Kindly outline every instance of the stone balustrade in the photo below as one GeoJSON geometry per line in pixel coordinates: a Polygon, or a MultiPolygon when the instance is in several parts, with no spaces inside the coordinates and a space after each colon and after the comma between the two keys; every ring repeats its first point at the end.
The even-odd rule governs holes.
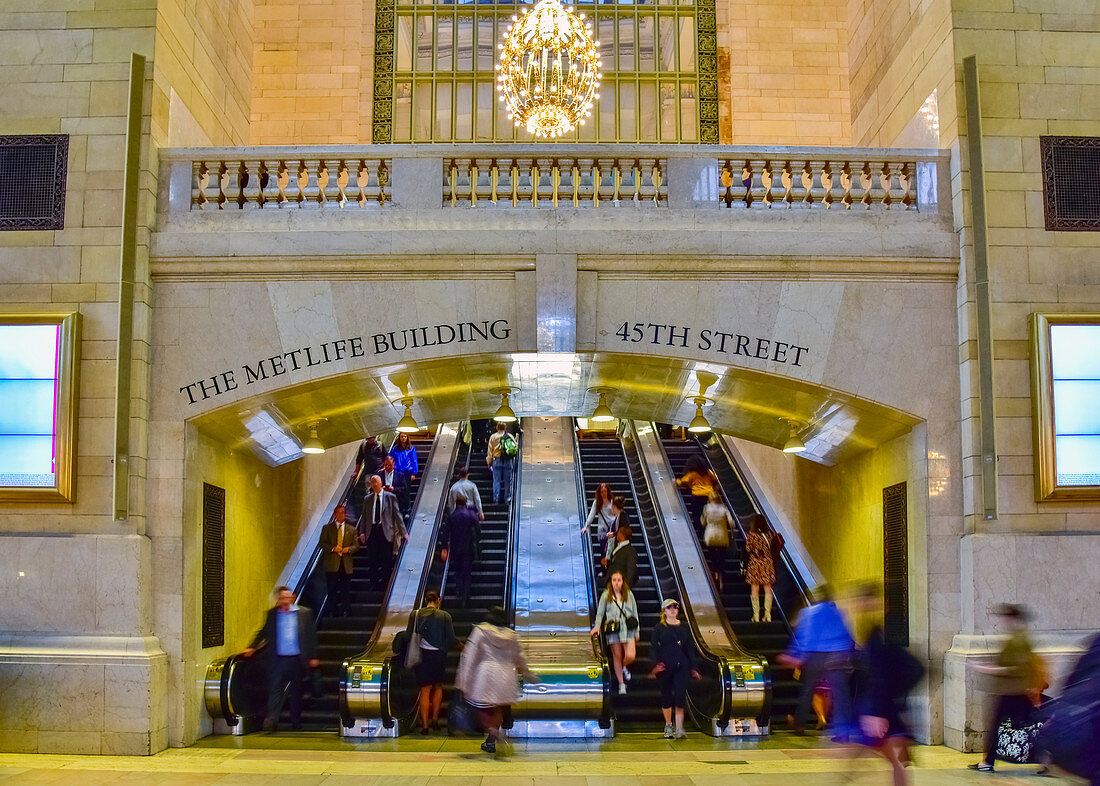
{"type": "Polygon", "coordinates": [[[467,209],[520,210],[565,208],[578,209],[728,209],[753,212],[770,210],[947,212],[950,205],[938,195],[947,193],[948,155],[945,151],[842,148],[676,146],[666,145],[383,145],[336,148],[300,147],[203,148],[162,150],[161,157],[169,185],[168,212],[265,210],[382,211],[409,209],[467,209]]]}

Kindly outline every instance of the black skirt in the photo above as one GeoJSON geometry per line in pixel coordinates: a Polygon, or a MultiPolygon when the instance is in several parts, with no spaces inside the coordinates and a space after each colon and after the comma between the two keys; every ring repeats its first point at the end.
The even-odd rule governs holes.
{"type": "Polygon", "coordinates": [[[421,648],[421,661],[415,666],[415,674],[419,686],[436,685],[445,683],[446,654],[440,650],[430,650],[421,648]]]}

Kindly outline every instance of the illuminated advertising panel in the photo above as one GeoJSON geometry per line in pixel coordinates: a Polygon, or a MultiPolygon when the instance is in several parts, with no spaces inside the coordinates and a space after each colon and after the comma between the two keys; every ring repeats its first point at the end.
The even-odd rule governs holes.
{"type": "Polygon", "coordinates": [[[72,466],[75,431],[75,381],[78,341],[78,314],[0,316],[0,501],[72,501],[72,466]]]}
{"type": "Polygon", "coordinates": [[[1100,498],[1100,315],[1037,315],[1033,319],[1033,378],[1035,415],[1037,500],[1100,498]]]}

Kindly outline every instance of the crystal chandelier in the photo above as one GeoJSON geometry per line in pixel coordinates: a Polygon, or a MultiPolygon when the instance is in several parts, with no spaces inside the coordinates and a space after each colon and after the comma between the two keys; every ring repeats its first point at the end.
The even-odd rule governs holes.
{"type": "Polygon", "coordinates": [[[584,14],[575,15],[558,0],[540,0],[535,6],[513,20],[500,47],[502,57],[497,65],[500,100],[506,102],[510,118],[536,136],[552,138],[570,132],[590,115],[593,101],[599,97],[596,91],[602,76],[598,42],[592,41],[590,24],[584,21],[584,14]]]}

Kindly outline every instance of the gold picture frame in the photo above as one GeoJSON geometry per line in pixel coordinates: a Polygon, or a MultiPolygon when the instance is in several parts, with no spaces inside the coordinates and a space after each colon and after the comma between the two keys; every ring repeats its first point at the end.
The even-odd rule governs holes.
{"type": "Polygon", "coordinates": [[[1055,423],[1055,410],[1051,327],[1057,325],[1100,325],[1100,313],[1080,313],[1052,314],[1034,313],[1031,319],[1031,362],[1035,472],[1035,493],[1037,502],[1100,500],[1100,485],[1062,485],[1058,483],[1055,423]]]}
{"type": "Polygon", "coordinates": [[[0,503],[73,502],[75,488],[74,464],[76,452],[78,383],[80,348],[80,314],[75,312],[64,313],[0,314],[0,326],[39,325],[57,325],[60,329],[56,384],[54,447],[55,463],[54,486],[24,486],[0,485],[0,503]]]}

